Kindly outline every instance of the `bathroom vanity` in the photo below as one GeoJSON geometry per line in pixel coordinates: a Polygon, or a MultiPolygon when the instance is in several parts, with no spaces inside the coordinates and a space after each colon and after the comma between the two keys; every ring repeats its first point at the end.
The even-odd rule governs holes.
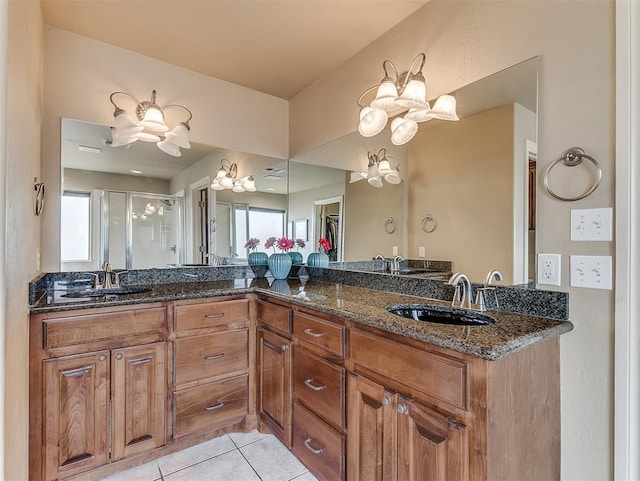
{"type": "Polygon", "coordinates": [[[402,318],[386,311],[388,305],[418,302],[444,306],[444,302],[329,282],[289,280],[289,293],[272,290],[265,279],[155,284],[149,292],[110,298],[64,300],[52,293],[32,306],[30,333],[30,480],[97,479],[229,432],[244,432],[255,428],[274,433],[318,478],[323,480],[426,479],[459,480],[504,479],[560,479],[559,351],[558,335],[573,329],[569,321],[489,310],[496,323],[480,327],[439,325],[402,318]]]}

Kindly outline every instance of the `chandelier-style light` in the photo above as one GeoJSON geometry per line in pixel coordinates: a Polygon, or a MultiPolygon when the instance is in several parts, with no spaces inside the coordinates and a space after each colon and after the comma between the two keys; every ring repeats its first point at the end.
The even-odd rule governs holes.
{"type": "Polygon", "coordinates": [[[369,160],[366,172],[352,172],[350,184],[366,178],[369,184],[380,189],[383,185],[382,179],[391,184],[399,184],[401,181],[397,160],[391,157],[387,157],[386,150],[383,148],[376,154],[369,151],[367,155],[369,160]]]}
{"type": "Polygon", "coordinates": [[[394,145],[403,145],[412,139],[418,131],[418,123],[434,119],[454,121],[459,119],[456,113],[456,98],[452,95],[442,95],[436,101],[432,110],[426,99],[426,81],[422,72],[427,56],[421,52],[413,61],[406,74],[400,75],[394,64],[388,60],[383,61],[384,76],[380,83],[366,90],[358,99],[357,104],[361,108],[359,118],[359,133],[365,137],[373,137],[384,129],[390,117],[398,116],[391,121],[391,140],[394,145]],[[362,104],[363,97],[377,89],[376,96],[369,105],[362,104]],[[387,67],[391,67],[395,75],[395,79],[390,76],[387,67]],[[413,71],[420,59],[420,66],[414,74],[413,71]]]}
{"type": "Polygon", "coordinates": [[[236,181],[237,173],[237,163],[232,163],[226,159],[221,159],[221,166],[217,172],[216,176],[211,185],[211,188],[215,190],[221,190],[230,189],[237,193],[248,192],[255,192],[256,188],[255,181],[252,175],[246,176],[236,181]]]}
{"type": "Polygon", "coordinates": [[[156,91],[153,89],[150,101],[140,101],[132,95],[124,92],[112,92],[110,100],[114,107],[115,128],[112,132],[112,147],[117,147],[127,145],[139,140],[147,142],[155,142],[160,149],[170,155],[177,157],[181,156],[180,148],[190,148],[189,137],[190,128],[189,123],[193,117],[191,111],[182,105],[172,104],[161,107],[156,103],[156,91]],[[188,120],[178,123],[171,131],[166,124],[164,118],[164,111],[171,108],[183,109],[188,115],[188,120]],[[136,119],[132,118],[127,112],[116,104],[114,98],[118,95],[123,95],[133,100],[136,104],[135,109],[136,119]]]}

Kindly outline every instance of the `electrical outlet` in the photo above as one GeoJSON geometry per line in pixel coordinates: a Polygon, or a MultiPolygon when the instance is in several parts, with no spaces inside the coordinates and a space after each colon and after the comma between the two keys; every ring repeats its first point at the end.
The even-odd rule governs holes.
{"type": "Polygon", "coordinates": [[[612,241],[612,208],[599,208],[597,209],[575,209],[571,210],[571,241],[612,241]]]}
{"type": "Polygon", "coordinates": [[[561,254],[538,254],[538,284],[561,286],[561,254]]]}
{"type": "Polygon", "coordinates": [[[398,246],[393,246],[392,250],[392,254],[393,256],[397,256],[398,254],[398,246]]]}
{"type": "Polygon", "coordinates": [[[423,258],[426,256],[425,247],[423,246],[419,246],[418,249],[418,257],[423,258]]]}

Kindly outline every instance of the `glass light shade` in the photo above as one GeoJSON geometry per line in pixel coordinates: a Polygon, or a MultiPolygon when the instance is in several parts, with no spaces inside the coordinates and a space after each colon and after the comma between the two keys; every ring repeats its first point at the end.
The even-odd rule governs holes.
{"type": "Polygon", "coordinates": [[[136,134],[137,139],[143,141],[148,142],[152,142],[156,143],[162,140],[161,137],[155,134],[149,132],[143,131],[136,134]]]}
{"type": "Polygon", "coordinates": [[[166,139],[157,143],[157,146],[164,152],[175,157],[181,157],[181,152],[179,146],[169,140],[165,138],[166,139]]]}
{"type": "Polygon", "coordinates": [[[233,189],[232,187],[233,192],[240,193],[245,192],[245,189],[241,181],[236,181],[234,184],[233,189]]]}
{"type": "Polygon", "coordinates": [[[425,82],[414,78],[410,80],[398,98],[396,99],[396,103],[404,107],[420,109],[425,109],[429,107],[426,101],[426,87],[425,82]]]}
{"type": "Polygon", "coordinates": [[[165,135],[165,139],[171,142],[180,147],[185,148],[190,148],[189,137],[189,131],[187,127],[186,123],[182,122],[175,126],[173,130],[169,132],[165,135]]]}
{"type": "Polygon", "coordinates": [[[403,145],[410,141],[416,135],[418,128],[418,124],[414,121],[401,118],[397,118],[392,121],[391,128],[392,133],[391,140],[394,145],[403,145]]]}
{"type": "MultiPolygon", "coordinates": [[[[419,123],[428,121],[434,118],[430,114],[430,108],[424,109],[419,109],[411,108],[404,116],[405,119],[414,121],[419,123]]],[[[428,108],[428,102],[427,105],[428,108]]]]}
{"type": "Polygon", "coordinates": [[[351,172],[350,175],[350,183],[353,183],[364,179],[368,177],[366,172],[351,172]]]}
{"type": "Polygon", "coordinates": [[[401,182],[401,178],[398,170],[393,170],[393,171],[385,175],[385,179],[388,183],[393,184],[398,184],[401,182]]]}
{"type": "Polygon", "coordinates": [[[429,115],[433,118],[450,121],[455,121],[459,120],[456,111],[456,98],[452,95],[441,95],[436,101],[433,108],[430,112],[429,115]]]}
{"type": "Polygon", "coordinates": [[[149,106],[146,110],[143,118],[140,123],[144,128],[149,130],[155,132],[163,133],[169,130],[168,126],[164,122],[164,117],[160,109],[153,106],[149,106]]]}
{"type": "Polygon", "coordinates": [[[221,168],[217,171],[216,178],[219,179],[220,179],[226,176],[226,171],[222,168],[221,168]]]}
{"type": "Polygon", "coordinates": [[[251,192],[255,192],[256,190],[255,180],[253,176],[249,176],[249,177],[245,179],[244,184],[243,184],[246,191],[251,192]]]}
{"type": "Polygon", "coordinates": [[[398,95],[397,87],[391,79],[389,79],[382,82],[378,88],[376,98],[371,102],[370,106],[374,109],[380,109],[386,111],[391,111],[400,107],[396,102],[398,95]]]}
{"type": "Polygon", "coordinates": [[[227,189],[231,189],[234,187],[234,183],[231,177],[227,176],[221,177],[223,178],[218,179],[221,186],[222,186],[227,189]]]}
{"type": "Polygon", "coordinates": [[[388,119],[388,115],[384,110],[371,108],[371,107],[366,106],[361,109],[360,114],[359,133],[365,137],[373,137],[382,131],[386,125],[388,119]]]}
{"type": "Polygon", "coordinates": [[[380,177],[379,176],[375,176],[367,179],[368,183],[373,186],[379,188],[383,186],[383,183],[380,177]]]}
{"type": "Polygon", "coordinates": [[[123,146],[128,145],[138,140],[137,134],[136,134],[128,136],[114,135],[111,143],[111,147],[119,147],[123,146]]]}
{"type": "Polygon", "coordinates": [[[225,187],[220,184],[218,180],[219,179],[214,179],[214,180],[211,185],[211,188],[214,190],[220,191],[221,190],[225,190],[225,187]]]}
{"type": "Polygon", "coordinates": [[[386,159],[385,159],[379,162],[378,169],[380,175],[386,175],[392,172],[393,170],[388,160],[386,159]]]}
{"type": "Polygon", "coordinates": [[[367,177],[370,178],[376,177],[380,175],[380,173],[376,164],[373,164],[368,167],[367,177]]]}
{"type": "Polygon", "coordinates": [[[126,137],[129,137],[143,130],[144,127],[134,122],[132,118],[125,112],[121,111],[122,112],[115,117],[115,127],[116,131],[114,135],[126,137]]]}

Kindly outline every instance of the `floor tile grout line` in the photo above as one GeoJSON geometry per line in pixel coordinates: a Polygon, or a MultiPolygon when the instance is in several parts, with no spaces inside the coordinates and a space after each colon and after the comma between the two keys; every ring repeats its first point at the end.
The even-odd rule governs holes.
{"type": "Polygon", "coordinates": [[[233,451],[240,450],[237,448],[233,448],[226,451],[222,452],[221,452],[215,455],[202,460],[184,467],[177,470],[169,473],[165,473],[166,476],[172,475],[179,472],[184,470],[211,460],[216,458],[225,454],[227,454],[233,451]]]}
{"type": "MultiPolygon", "coordinates": [[[[264,479],[262,477],[256,470],[251,463],[246,457],[242,451],[242,450],[238,448],[238,450],[241,455],[245,460],[249,466],[254,472],[258,477],[260,481],[264,481],[264,479]]],[[[252,444],[254,443],[250,443],[247,445],[252,444]]]]}

